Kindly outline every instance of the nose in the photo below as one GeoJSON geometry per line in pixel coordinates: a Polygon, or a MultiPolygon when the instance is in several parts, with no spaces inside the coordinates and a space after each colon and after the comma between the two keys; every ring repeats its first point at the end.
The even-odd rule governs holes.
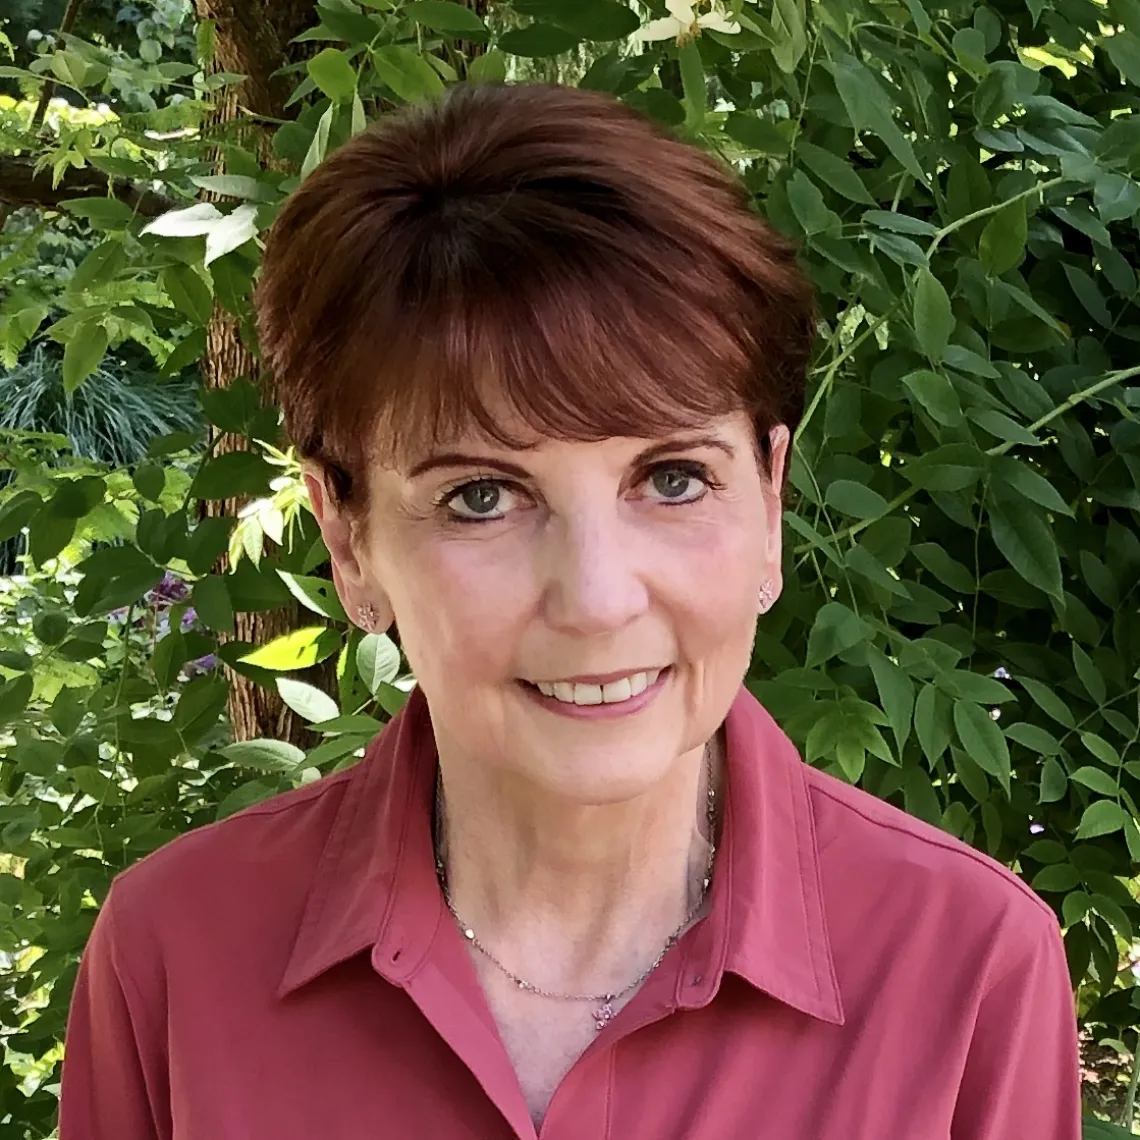
{"type": "Polygon", "coordinates": [[[555,517],[548,526],[546,559],[547,577],[544,599],[545,618],[551,627],[567,633],[597,635],[619,630],[647,611],[649,599],[642,546],[633,528],[615,513],[584,511],[569,517],[555,517]]]}

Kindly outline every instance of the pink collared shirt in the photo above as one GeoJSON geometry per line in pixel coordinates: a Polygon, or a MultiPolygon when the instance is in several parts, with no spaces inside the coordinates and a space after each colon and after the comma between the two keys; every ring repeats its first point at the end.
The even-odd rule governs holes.
{"type": "MultiPolygon", "coordinates": [[[[595,1039],[555,1092],[539,1134],[548,1140],[1079,1140],[1078,1050],[1072,996],[1057,923],[1047,907],[1003,867],[939,831],[805,765],[767,713],[743,690],[727,718],[727,809],[708,915],[679,942],[635,997],[595,1039]]],[[[61,1109],[61,1140],[534,1140],[534,1127],[459,933],[443,905],[433,868],[429,821],[436,759],[426,702],[418,693],[357,766],[180,838],[119,875],[101,911],[80,970],[69,1023],[61,1109]]]]}

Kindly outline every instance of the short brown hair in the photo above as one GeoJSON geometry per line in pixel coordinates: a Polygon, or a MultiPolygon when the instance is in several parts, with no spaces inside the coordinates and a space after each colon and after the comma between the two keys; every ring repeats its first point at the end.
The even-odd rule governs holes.
{"type": "Polygon", "coordinates": [[[333,153],[285,203],[269,235],[255,300],[260,347],[284,411],[286,429],[301,455],[324,466],[337,499],[349,504],[360,495],[370,457],[394,460],[474,426],[506,446],[520,446],[490,409],[492,396],[538,436],[583,440],[663,435],[741,409],[751,415],[762,446],[773,425],[798,425],[814,324],[810,285],[796,264],[793,246],[763,224],[738,178],[702,151],[671,138],[617,100],[595,92],[547,85],[458,85],[437,102],[387,115],[333,153]]]}

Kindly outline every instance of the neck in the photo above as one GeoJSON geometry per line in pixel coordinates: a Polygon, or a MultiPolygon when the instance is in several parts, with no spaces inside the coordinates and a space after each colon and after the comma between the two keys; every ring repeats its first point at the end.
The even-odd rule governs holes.
{"type": "Polygon", "coordinates": [[[719,787],[719,749],[714,743],[681,756],[658,785],[631,801],[605,805],[577,805],[486,765],[441,762],[441,780],[437,795],[437,846],[452,907],[489,950],[515,974],[545,989],[616,991],[644,968],[703,902],[712,837],[708,815],[709,780],[719,787]]]}

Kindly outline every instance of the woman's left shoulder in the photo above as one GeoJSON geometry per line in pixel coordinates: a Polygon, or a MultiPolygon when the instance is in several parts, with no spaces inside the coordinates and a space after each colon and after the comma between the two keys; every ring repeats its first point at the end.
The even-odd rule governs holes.
{"type": "Polygon", "coordinates": [[[968,919],[971,925],[1017,927],[1026,933],[1058,928],[1054,912],[1024,881],[995,859],[946,832],[828,774],[805,766],[821,874],[834,890],[855,890],[877,895],[880,887],[887,884],[899,904],[910,907],[920,904],[930,918],[939,914],[951,924],[968,919]]]}

